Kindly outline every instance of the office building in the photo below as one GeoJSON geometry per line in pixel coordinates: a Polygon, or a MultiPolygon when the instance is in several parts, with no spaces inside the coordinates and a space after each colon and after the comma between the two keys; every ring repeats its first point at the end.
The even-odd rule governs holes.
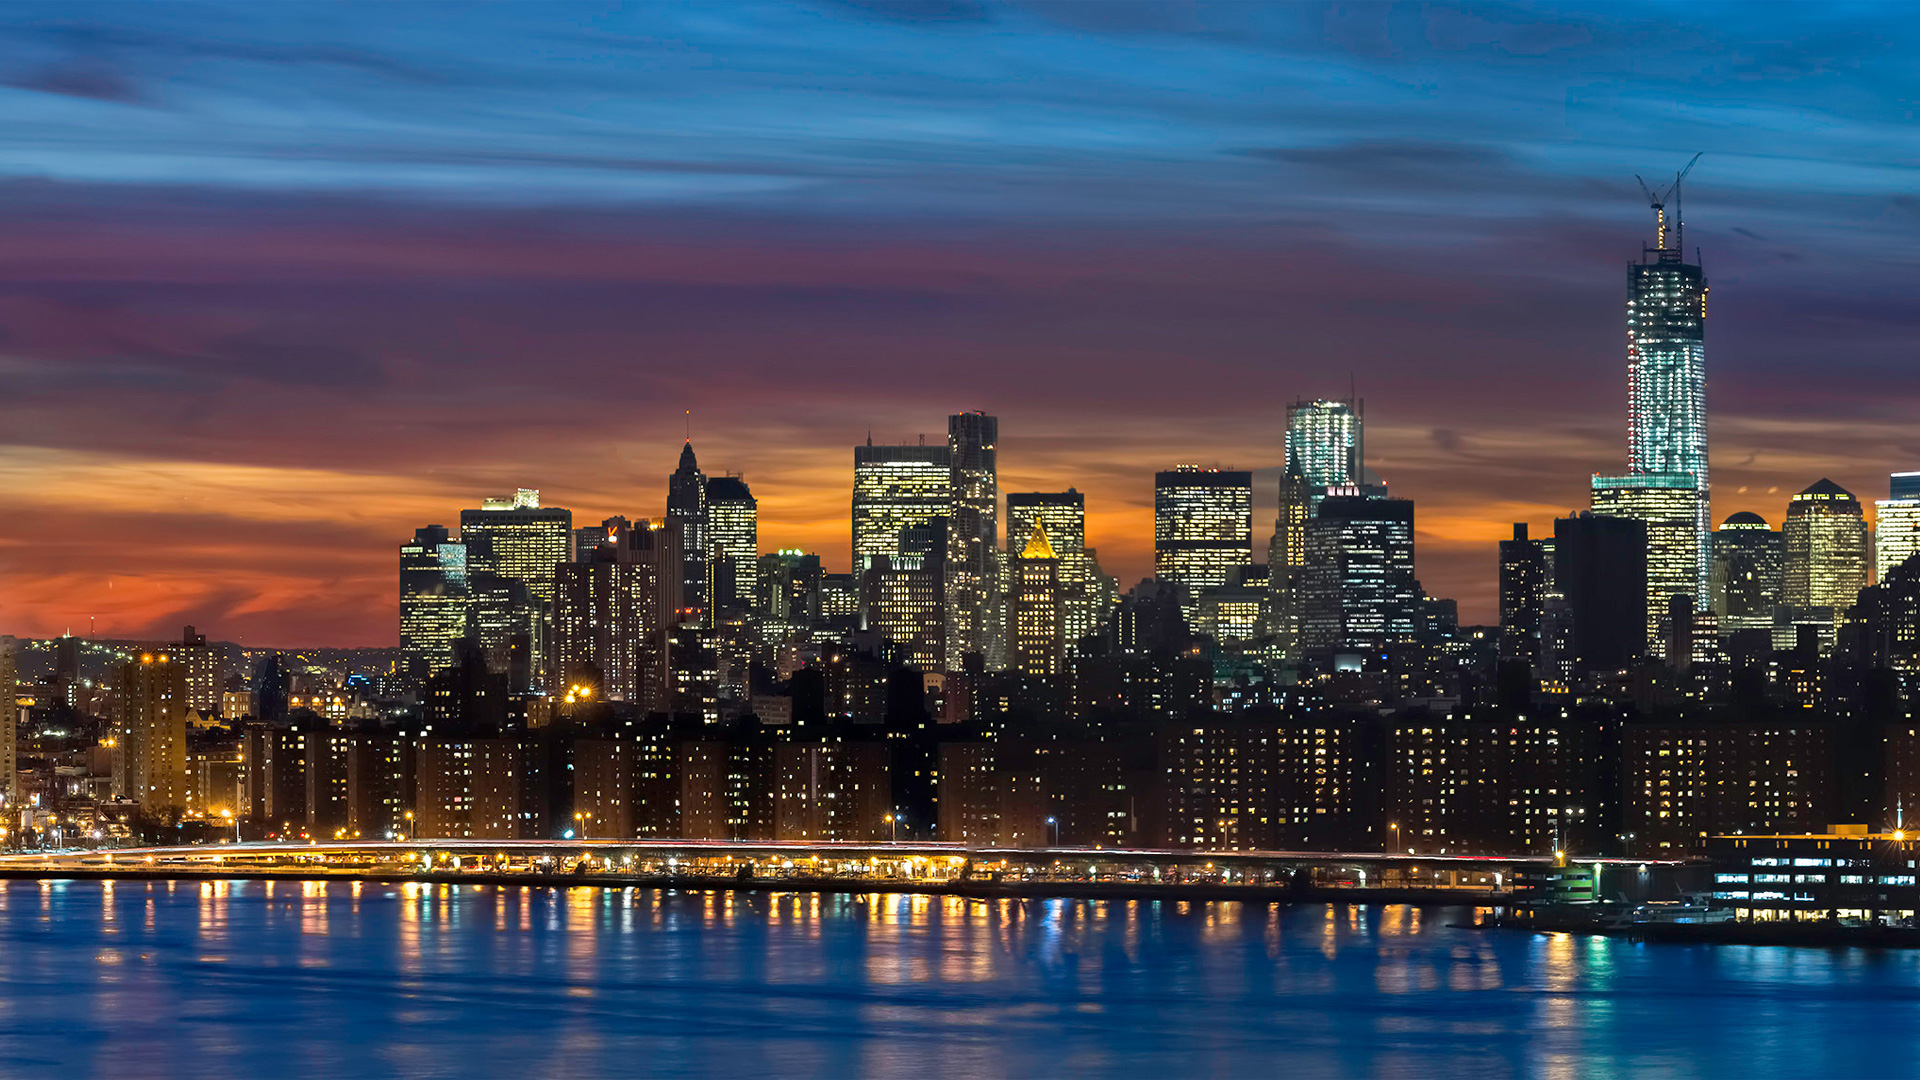
{"type": "Polygon", "coordinates": [[[1562,653],[1561,663],[1574,673],[1619,671],[1643,654],[1647,645],[1646,526],[1639,519],[1585,513],[1555,520],[1554,551],[1554,587],[1566,605],[1566,646],[1570,656],[1562,653]]]}
{"type": "Polygon", "coordinates": [[[1890,479],[1890,498],[1876,502],[1874,533],[1876,580],[1885,580],[1890,572],[1920,552],[1920,472],[1893,473],[1890,479]]]}
{"type": "Polygon", "coordinates": [[[633,528],[610,528],[611,537],[593,550],[588,559],[559,567],[553,662],[548,691],[563,698],[576,687],[591,687],[589,697],[631,702],[651,711],[668,711],[672,700],[669,633],[677,619],[685,565],[677,525],[645,523],[633,528]]]}
{"type": "MultiPolygon", "coordinates": [[[[1629,475],[1636,477],[1661,477],[1659,488],[1690,487],[1694,493],[1691,517],[1695,539],[1690,549],[1695,561],[1693,587],[1676,591],[1694,596],[1696,608],[1704,607],[1708,594],[1709,491],[1707,425],[1705,405],[1704,340],[1708,288],[1701,266],[1684,261],[1683,226],[1677,215],[1670,248],[1665,210],[1661,207],[1655,246],[1643,249],[1641,261],[1628,265],[1629,475]]],[[[1663,567],[1649,565],[1651,588],[1670,589],[1663,567]]],[[[1672,503],[1678,497],[1668,494],[1662,503],[1672,503]]],[[[1653,607],[1665,609],[1664,597],[1653,607]]]]}
{"type": "Polygon", "coordinates": [[[547,678],[549,665],[543,648],[550,639],[557,567],[571,559],[575,548],[571,512],[561,507],[542,507],[538,490],[521,488],[511,497],[485,499],[481,508],[461,511],[461,541],[466,547],[468,572],[485,572],[523,583],[536,610],[523,612],[518,622],[538,621],[542,629],[527,661],[537,681],[547,678]]]}
{"type": "Polygon", "coordinates": [[[154,815],[170,809],[185,813],[197,809],[189,804],[186,757],[187,671],[166,652],[147,652],[114,666],[111,680],[113,789],[116,797],[136,801],[143,811],[154,815]]]}
{"type": "Polygon", "coordinates": [[[876,556],[894,557],[902,531],[935,518],[946,519],[952,499],[952,473],[948,445],[875,445],[870,441],[854,448],[854,484],[852,498],[852,533],[854,573],[863,572],[876,556]]]}
{"type": "Polygon", "coordinates": [[[466,633],[468,610],[468,553],[465,545],[452,539],[444,526],[430,525],[416,530],[413,539],[399,546],[399,637],[403,675],[416,685],[453,662],[453,643],[466,633]]]}
{"type": "Polygon", "coordinates": [[[1245,471],[1210,469],[1186,465],[1155,474],[1155,578],[1179,586],[1187,592],[1182,607],[1191,620],[1200,591],[1230,584],[1252,560],[1252,473],[1245,471]]]}
{"type": "Polygon", "coordinates": [[[952,499],[952,469],[947,446],[928,446],[923,442],[898,446],[875,446],[871,437],[864,446],[852,447],[852,568],[858,576],[879,555],[893,556],[899,547],[900,530],[945,516],[952,499]]]}
{"type": "Polygon", "coordinates": [[[1546,597],[1552,585],[1545,546],[1539,539],[1529,539],[1527,523],[1514,523],[1512,538],[1499,543],[1498,601],[1501,633],[1500,656],[1502,660],[1525,664],[1529,670],[1540,670],[1542,666],[1542,630],[1545,619],[1546,597]]]}
{"type": "Polygon", "coordinates": [[[706,487],[707,528],[713,608],[717,611],[736,612],[751,611],[754,605],[757,586],[758,535],[757,530],[757,502],[744,480],[735,476],[709,477],[706,487]]]}
{"type": "Polygon", "coordinates": [[[862,578],[864,626],[896,646],[898,661],[926,673],[943,671],[945,580],[947,529],[945,517],[936,517],[903,529],[893,556],[874,556],[862,578]]]}
{"type": "Polygon", "coordinates": [[[680,528],[683,564],[681,592],[683,605],[700,610],[703,623],[710,606],[708,509],[707,502],[707,477],[699,470],[695,453],[689,439],[683,446],[676,469],[670,476],[665,519],[680,528]]]}
{"type": "Polygon", "coordinates": [[[818,555],[793,549],[784,549],[762,556],[758,561],[758,577],[757,596],[760,615],[765,623],[791,628],[818,626],[822,618],[823,569],[818,555]]]}
{"type": "Polygon", "coordinates": [[[1782,538],[1763,517],[1748,511],[1731,514],[1713,534],[1711,586],[1712,609],[1723,632],[1771,629],[1775,609],[1780,605],[1784,556],[1782,538]]]}
{"type": "Polygon", "coordinates": [[[1691,475],[1679,474],[1645,473],[1619,477],[1593,476],[1592,481],[1592,512],[1600,516],[1632,518],[1644,524],[1647,538],[1646,573],[1648,618],[1647,641],[1656,653],[1663,651],[1662,627],[1668,613],[1671,596],[1688,595],[1697,608],[1707,596],[1707,581],[1700,571],[1704,533],[1699,527],[1700,493],[1691,475]]]}
{"type": "Polygon", "coordinates": [[[950,504],[948,513],[946,669],[963,670],[965,656],[979,653],[990,671],[1007,667],[999,575],[997,455],[997,419],[979,411],[949,417],[950,504]]]}
{"type": "Polygon", "coordinates": [[[1301,650],[1304,655],[1324,657],[1340,653],[1377,654],[1413,639],[1418,625],[1418,589],[1414,574],[1414,509],[1411,500],[1330,494],[1322,499],[1306,530],[1306,564],[1300,576],[1301,650]]]}
{"type": "Polygon", "coordinates": [[[1063,492],[1009,493],[1006,498],[1008,551],[1022,552],[1036,529],[1043,526],[1049,545],[1058,559],[1063,635],[1070,646],[1099,631],[1117,598],[1117,588],[1112,578],[1102,572],[1095,550],[1086,546],[1086,521],[1084,496],[1073,488],[1063,492]]]}
{"type": "Polygon", "coordinates": [[[1049,678],[1062,674],[1065,658],[1064,610],[1060,577],[1061,562],[1050,544],[1045,522],[1036,522],[1012,565],[1008,620],[1012,649],[1012,670],[1024,675],[1049,678]]]}
{"type": "Polygon", "coordinates": [[[1297,400],[1288,405],[1285,438],[1285,457],[1288,470],[1298,472],[1310,487],[1322,489],[1357,486],[1363,482],[1363,405],[1357,401],[1322,400],[1297,400]]]}
{"type": "Polygon", "coordinates": [[[20,803],[17,746],[20,711],[18,704],[18,671],[14,645],[0,642],[0,811],[5,811],[7,816],[0,819],[0,823],[9,822],[20,803]]]}
{"type": "Polygon", "coordinates": [[[1869,567],[1868,534],[1861,505],[1854,495],[1825,477],[1790,498],[1783,530],[1784,556],[1782,602],[1791,608],[1830,607],[1837,615],[1853,604],[1860,590],[1868,584],[1869,567]]]}

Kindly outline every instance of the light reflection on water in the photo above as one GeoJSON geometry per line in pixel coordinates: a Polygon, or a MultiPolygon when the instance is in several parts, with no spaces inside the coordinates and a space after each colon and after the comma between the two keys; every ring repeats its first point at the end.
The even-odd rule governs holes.
{"type": "Polygon", "coordinates": [[[1886,1075],[1904,1073],[1920,1039],[1920,953],[1645,946],[1568,936],[1489,933],[1455,928],[1470,912],[1389,906],[979,900],[883,894],[841,896],[331,882],[47,882],[0,882],[0,1076],[743,1075],[1025,1076],[1065,1074],[1363,1076],[1886,1075]]]}

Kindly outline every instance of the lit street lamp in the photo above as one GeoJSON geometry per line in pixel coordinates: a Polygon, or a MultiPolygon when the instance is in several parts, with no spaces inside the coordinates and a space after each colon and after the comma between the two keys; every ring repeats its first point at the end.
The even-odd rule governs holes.
{"type": "Polygon", "coordinates": [[[1052,846],[1059,847],[1058,828],[1058,823],[1057,818],[1053,816],[1049,816],[1046,820],[1047,825],[1052,829],[1052,846]]]}
{"type": "Polygon", "coordinates": [[[898,815],[894,813],[887,813],[884,818],[885,822],[889,824],[891,829],[891,843],[897,843],[899,819],[898,815]]]}

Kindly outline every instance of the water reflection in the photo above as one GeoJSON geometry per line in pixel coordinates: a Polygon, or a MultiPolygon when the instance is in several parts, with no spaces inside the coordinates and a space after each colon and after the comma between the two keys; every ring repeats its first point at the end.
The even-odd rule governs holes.
{"type": "Polygon", "coordinates": [[[448,1072],[477,1075],[633,1073],[995,1076],[1122,1072],[1143,1075],[1595,1076],[1664,1073],[1896,1074],[1919,1048],[1920,958],[1910,954],[1656,947],[1609,940],[1464,930],[1474,913],[1392,906],[985,900],[952,896],[779,894],[322,882],[45,882],[0,885],[0,977],[8,988],[0,1018],[0,1075],[177,1075],[183,1066],[220,1075],[448,1072]],[[1840,1017],[1849,1023],[1847,1041],[1826,1037],[1840,1017]]]}

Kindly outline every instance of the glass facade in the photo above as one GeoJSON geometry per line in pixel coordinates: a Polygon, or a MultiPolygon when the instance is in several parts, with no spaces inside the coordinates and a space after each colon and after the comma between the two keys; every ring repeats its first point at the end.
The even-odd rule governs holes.
{"type": "Polygon", "coordinates": [[[1663,652],[1662,624],[1669,614],[1669,598],[1680,594],[1693,597],[1697,607],[1704,595],[1698,570],[1701,560],[1702,534],[1697,530],[1701,495],[1688,474],[1653,474],[1592,478],[1592,512],[1598,516],[1636,519],[1646,526],[1647,544],[1646,565],[1648,642],[1658,656],[1663,652]]]}
{"type": "Polygon", "coordinates": [[[1890,478],[1890,498],[1876,502],[1874,536],[1876,580],[1885,581],[1890,572],[1920,551],[1920,472],[1893,473],[1890,478]]]}
{"type": "Polygon", "coordinates": [[[1362,423],[1357,401],[1301,400],[1288,405],[1285,439],[1286,466],[1290,470],[1297,470],[1311,486],[1321,488],[1358,485],[1361,481],[1362,457],[1362,423]]]}
{"type": "Polygon", "coordinates": [[[1774,609],[1780,605],[1783,568],[1782,538],[1763,518],[1749,512],[1731,515],[1717,530],[1713,539],[1711,588],[1712,606],[1722,630],[1772,629],[1774,609]]]}
{"type": "Polygon", "coordinates": [[[1414,512],[1411,500],[1334,494],[1324,499],[1308,524],[1306,565],[1301,574],[1301,648],[1307,653],[1373,652],[1413,639],[1417,628],[1417,592],[1414,563],[1414,512]]]}
{"type": "Polygon", "coordinates": [[[1693,587],[1681,590],[1703,607],[1709,595],[1708,535],[1709,527],[1708,449],[1704,392],[1704,329],[1708,288],[1701,266],[1686,263],[1679,248],[1648,248],[1640,262],[1628,266],[1629,473],[1634,476],[1685,477],[1696,493],[1692,516],[1696,538],[1691,550],[1695,560],[1693,587]]]}
{"type": "Polygon", "coordinates": [[[852,554],[855,573],[864,572],[876,556],[894,556],[903,530],[946,515],[951,497],[949,451],[946,445],[874,445],[870,443],[854,447],[854,485],[852,499],[852,554]]]}
{"type": "Polygon", "coordinates": [[[706,494],[708,542],[711,569],[709,574],[714,608],[729,610],[752,610],[757,590],[757,502],[745,481],[737,477],[724,476],[708,478],[706,494]]]}
{"type": "Polygon", "coordinates": [[[1000,557],[998,536],[997,419],[977,411],[949,417],[949,452],[951,500],[948,516],[947,589],[947,670],[961,670],[966,654],[980,652],[989,670],[1003,670],[1007,665],[999,584],[1000,557]]]}
{"type": "Polygon", "coordinates": [[[1191,619],[1199,592],[1232,583],[1241,568],[1251,564],[1252,504],[1251,472],[1182,466],[1155,474],[1155,572],[1158,579],[1186,588],[1186,612],[1191,619]]]}
{"type": "Polygon", "coordinates": [[[444,526],[432,525],[416,530],[413,539],[401,545],[399,555],[399,605],[401,662],[404,675],[416,684],[453,663],[453,643],[465,633],[468,613],[468,555],[466,546],[452,538],[444,526]]]}
{"type": "MultiPolygon", "coordinates": [[[[486,499],[480,509],[461,511],[461,539],[466,546],[469,569],[522,582],[538,607],[537,620],[544,630],[540,642],[551,640],[551,620],[556,591],[557,568],[570,560],[575,548],[571,512],[563,508],[541,506],[538,490],[521,489],[512,497],[486,499]]],[[[544,682],[548,658],[537,650],[528,660],[535,680],[544,682]]]]}

